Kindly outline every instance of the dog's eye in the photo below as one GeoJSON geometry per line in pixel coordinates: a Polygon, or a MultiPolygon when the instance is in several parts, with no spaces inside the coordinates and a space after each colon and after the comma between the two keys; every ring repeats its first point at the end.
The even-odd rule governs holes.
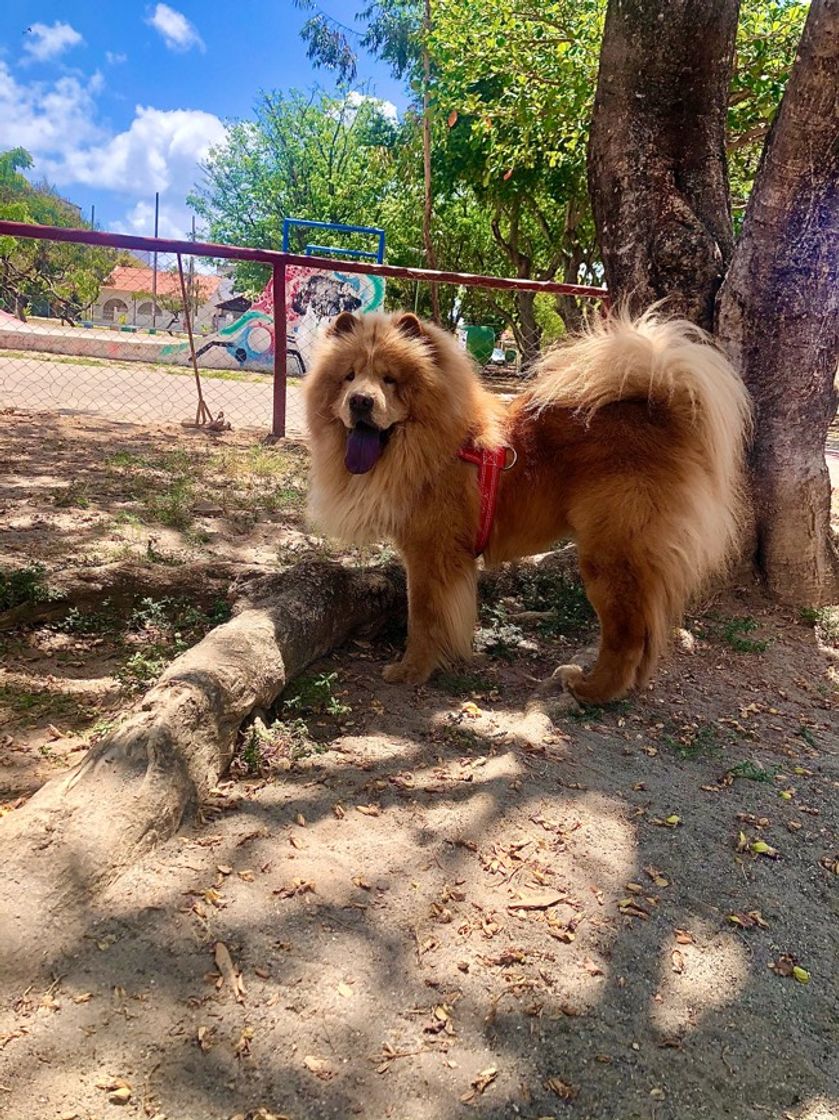
{"type": "Polygon", "coordinates": [[[350,382],[354,381],[355,375],[354,371],[350,371],[347,375],[346,374],[345,381],[350,382]]]}
{"type": "Polygon", "coordinates": [[[385,385],[392,385],[396,384],[396,379],[391,376],[385,376],[383,379],[385,385]]]}

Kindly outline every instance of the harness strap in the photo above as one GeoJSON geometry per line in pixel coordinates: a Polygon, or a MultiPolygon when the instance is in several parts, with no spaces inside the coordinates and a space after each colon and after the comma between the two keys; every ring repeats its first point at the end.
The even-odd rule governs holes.
{"type": "Polygon", "coordinates": [[[506,468],[507,453],[509,449],[505,446],[489,449],[478,449],[467,445],[457,450],[458,457],[477,466],[480,504],[479,526],[474,551],[476,557],[480,556],[486,548],[493,524],[497,503],[498,492],[501,472],[506,468]]]}

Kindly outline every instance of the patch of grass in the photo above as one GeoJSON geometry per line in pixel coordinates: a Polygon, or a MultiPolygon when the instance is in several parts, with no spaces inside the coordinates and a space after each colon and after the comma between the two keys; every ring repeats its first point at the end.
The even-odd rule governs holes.
{"type": "Polygon", "coordinates": [[[143,646],[130,654],[117,672],[118,677],[127,687],[136,688],[158,678],[168,664],[202,637],[208,630],[230,617],[230,607],[222,600],[218,600],[206,612],[185,599],[166,597],[155,599],[146,597],[133,609],[127,623],[128,634],[143,636],[143,646]]]}
{"type": "Polygon", "coordinates": [[[177,477],[170,480],[162,491],[149,493],[146,497],[144,503],[146,518],[166,527],[183,530],[191,525],[193,518],[191,506],[194,499],[194,486],[192,480],[186,477],[177,477]]]}
{"type": "Polygon", "coordinates": [[[335,672],[298,677],[282,695],[282,706],[284,710],[310,716],[328,715],[336,718],[351,714],[352,708],[343,702],[335,692],[335,685],[339,675],[335,672]]]}
{"type": "Polygon", "coordinates": [[[0,685],[0,705],[4,706],[15,716],[29,716],[35,719],[71,717],[80,719],[87,715],[87,709],[81,704],[76,696],[70,693],[56,691],[19,688],[9,684],[0,685]]]}
{"type": "Polygon", "coordinates": [[[839,606],[817,608],[802,608],[800,612],[801,619],[815,629],[822,640],[831,644],[839,644],[839,606]]]}
{"type": "Polygon", "coordinates": [[[632,708],[632,699],[621,699],[601,705],[589,705],[577,710],[573,710],[568,713],[571,719],[581,723],[600,720],[605,716],[609,714],[622,715],[632,708]]]}
{"type": "Polygon", "coordinates": [[[755,632],[758,628],[758,624],[755,619],[749,616],[725,618],[717,615],[709,614],[701,621],[700,626],[705,629],[710,637],[726,644],[736,652],[745,653],[763,653],[768,647],[768,641],[763,639],[754,639],[746,636],[755,632]]]}
{"type": "Polygon", "coordinates": [[[55,597],[46,584],[46,570],[42,564],[34,563],[19,568],[0,570],[0,611],[5,611],[24,604],[32,604],[48,601],[55,597]]]}
{"type": "Polygon", "coordinates": [[[490,692],[494,687],[493,682],[487,677],[477,672],[444,670],[437,673],[435,677],[435,684],[448,695],[456,697],[465,697],[477,694],[490,692]]]}
{"type": "Polygon", "coordinates": [[[818,745],[817,741],[811,730],[802,724],[795,733],[798,737],[802,738],[807,745],[813,749],[817,749],[818,745]]]}
{"type": "Polygon", "coordinates": [[[66,487],[53,491],[52,497],[53,503],[57,508],[70,508],[85,509],[90,508],[91,501],[88,495],[90,486],[85,482],[80,482],[73,480],[66,487]]]}
{"type": "Polygon", "coordinates": [[[108,456],[105,460],[105,466],[119,468],[128,468],[146,465],[146,461],[144,457],[136,452],[128,450],[119,450],[108,456]]]}
{"type": "Polygon", "coordinates": [[[749,780],[759,782],[772,782],[781,769],[780,765],[773,765],[767,768],[762,765],[751,760],[745,760],[730,768],[727,772],[732,778],[749,780]]]}
{"type": "Polygon", "coordinates": [[[101,605],[102,609],[98,611],[87,611],[74,607],[70,608],[65,617],[52,625],[52,629],[56,631],[69,634],[88,635],[106,632],[114,628],[116,624],[116,617],[110,609],[110,602],[106,598],[101,605]]]}
{"type": "Polygon", "coordinates": [[[730,735],[722,732],[714,723],[701,723],[696,727],[685,731],[679,736],[669,734],[661,737],[661,743],[683,760],[701,757],[712,757],[719,754],[726,741],[730,739],[730,735]]]}
{"type": "Polygon", "coordinates": [[[158,644],[151,644],[142,650],[138,650],[129,657],[117,671],[118,678],[126,685],[130,687],[138,687],[148,683],[158,678],[166,667],[186,646],[181,647],[158,644]]]}

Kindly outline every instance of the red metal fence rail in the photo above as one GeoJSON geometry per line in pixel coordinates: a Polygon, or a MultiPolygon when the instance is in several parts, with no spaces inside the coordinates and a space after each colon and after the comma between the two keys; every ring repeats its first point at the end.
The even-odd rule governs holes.
{"type": "Polygon", "coordinates": [[[99,231],[46,226],[0,220],[0,236],[64,242],[156,254],[170,253],[185,256],[261,263],[271,267],[274,314],[274,339],[272,433],[280,437],[286,433],[287,361],[286,346],[286,269],[291,266],[330,271],[340,268],[341,272],[373,275],[413,282],[444,284],[507,291],[522,291],[596,299],[608,302],[608,293],[604,288],[555,282],[489,276],[396,266],[351,260],[339,260],[286,253],[275,250],[192,241],[118,234],[99,231]]]}

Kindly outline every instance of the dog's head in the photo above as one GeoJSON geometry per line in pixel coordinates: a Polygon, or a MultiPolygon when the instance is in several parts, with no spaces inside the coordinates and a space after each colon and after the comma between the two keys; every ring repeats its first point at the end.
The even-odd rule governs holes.
{"type": "Polygon", "coordinates": [[[412,314],[355,316],[345,311],[330,325],[320,345],[306,385],[308,419],[313,438],[326,431],[345,442],[343,462],[351,474],[365,474],[374,468],[393,439],[407,438],[407,428],[422,425],[426,436],[456,447],[467,424],[471,393],[464,388],[475,379],[467,358],[449,335],[425,324],[412,314]]]}

